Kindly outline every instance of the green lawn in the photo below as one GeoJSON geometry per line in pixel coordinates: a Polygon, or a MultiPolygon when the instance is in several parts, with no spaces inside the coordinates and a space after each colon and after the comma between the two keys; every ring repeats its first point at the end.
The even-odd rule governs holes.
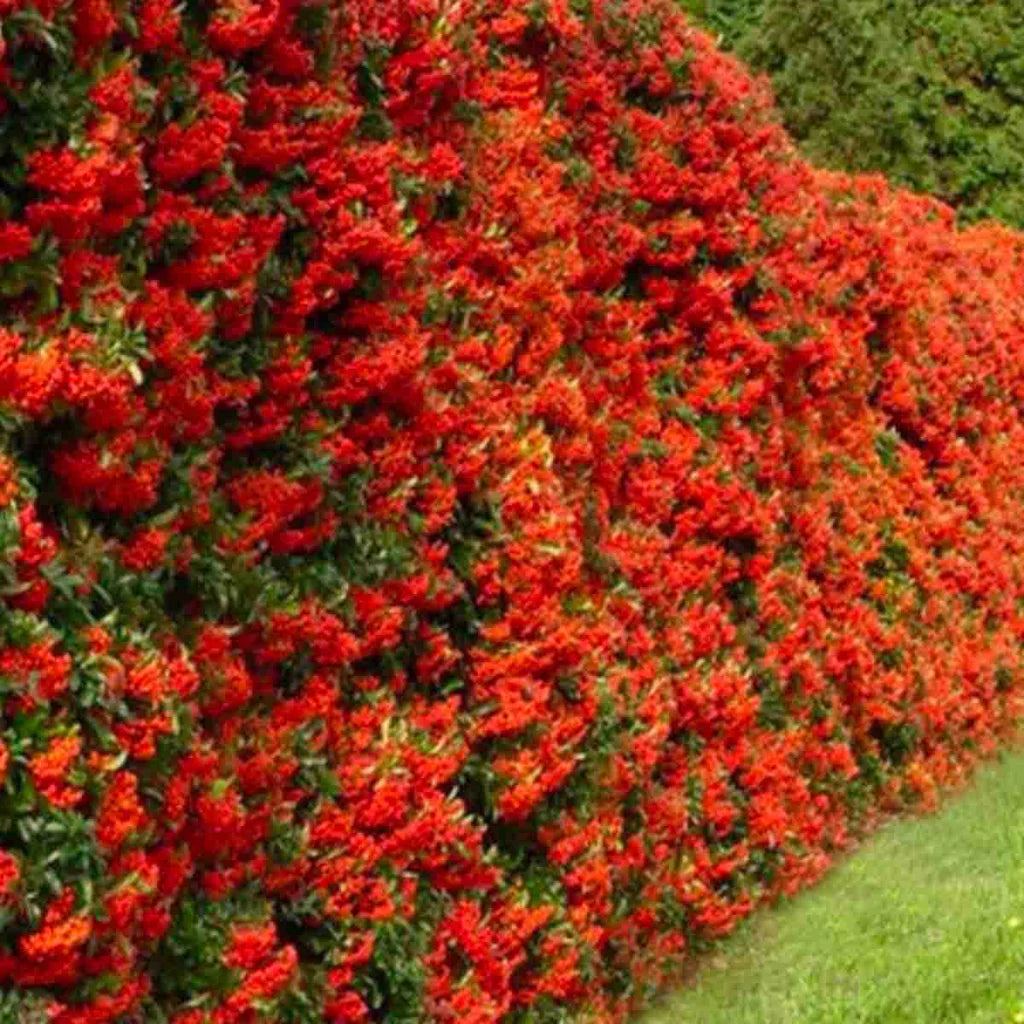
{"type": "Polygon", "coordinates": [[[1015,753],[981,770],[973,789],[956,798],[938,815],[894,823],[870,840],[818,886],[775,910],[761,912],[730,937],[699,971],[693,986],[664,1001],[641,1019],[641,1024],[978,1024],[1024,1021],[1024,754],[1015,753]]]}

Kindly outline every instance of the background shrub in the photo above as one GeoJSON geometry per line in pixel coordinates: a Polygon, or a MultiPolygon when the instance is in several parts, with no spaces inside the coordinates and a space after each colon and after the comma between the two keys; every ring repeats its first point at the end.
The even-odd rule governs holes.
{"type": "Polygon", "coordinates": [[[1017,4],[964,0],[919,3],[914,0],[836,0],[835,4],[801,0],[683,0],[683,6],[716,32],[753,68],[769,73],[785,123],[810,159],[846,171],[882,171],[896,184],[938,196],[955,207],[964,222],[992,216],[1018,226],[1024,223],[1024,175],[1019,157],[1024,143],[1024,13],[1017,4]]]}

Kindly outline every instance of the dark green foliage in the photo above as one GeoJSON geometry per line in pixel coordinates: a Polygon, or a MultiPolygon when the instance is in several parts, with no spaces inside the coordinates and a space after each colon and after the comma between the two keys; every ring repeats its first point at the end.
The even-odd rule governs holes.
{"type": "Polygon", "coordinates": [[[786,125],[813,161],[841,170],[882,172],[904,187],[933,194],[956,207],[963,222],[993,217],[1018,226],[1024,224],[1024,104],[1024,6],[1016,3],[966,0],[681,0],[683,6],[755,68],[769,73],[786,125]]]}
{"type": "Polygon", "coordinates": [[[744,37],[758,25],[763,15],[765,0],[682,0],[682,6],[699,20],[704,27],[721,36],[722,43],[732,48],[738,39],[744,37]]]}

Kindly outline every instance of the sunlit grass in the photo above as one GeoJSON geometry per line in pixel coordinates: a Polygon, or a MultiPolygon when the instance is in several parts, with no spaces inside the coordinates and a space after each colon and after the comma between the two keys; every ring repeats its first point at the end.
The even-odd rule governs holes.
{"type": "Polygon", "coordinates": [[[894,822],[839,866],[818,886],[777,909],[754,915],[700,970],[692,986],[667,999],[642,1018],[642,1024],[978,1024],[1024,1021],[1024,754],[1014,753],[980,771],[973,789],[953,799],[938,816],[894,822]]]}

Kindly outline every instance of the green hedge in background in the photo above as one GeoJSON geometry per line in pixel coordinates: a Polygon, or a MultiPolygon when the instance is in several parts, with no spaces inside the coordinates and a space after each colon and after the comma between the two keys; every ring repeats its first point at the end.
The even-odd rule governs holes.
{"type": "Polygon", "coordinates": [[[991,217],[1024,227],[1024,3],[972,0],[681,0],[684,7],[748,63],[770,75],[787,125],[811,159],[835,168],[886,173],[897,184],[936,195],[957,208],[964,222],[991,217]]]}

